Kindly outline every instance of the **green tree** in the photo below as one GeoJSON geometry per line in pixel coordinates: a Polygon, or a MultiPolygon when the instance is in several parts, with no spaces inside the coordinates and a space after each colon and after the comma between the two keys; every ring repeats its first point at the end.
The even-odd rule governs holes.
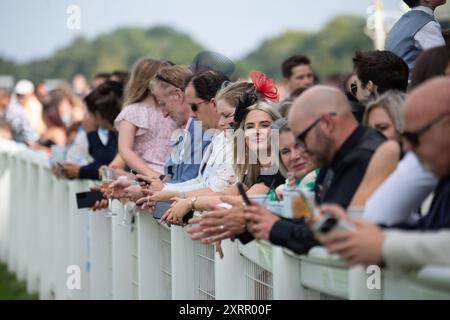
{"type": "Polygon", "coordinates": [[[331,21],[319,31],[315,33],[307,33],[300,31],[289,31],[263,42],[259,48],[252,52],[237,63],[238,75],[245,76],[250,71],[254,69],[259,69],[275,79],[281,79],[281,62],[293,54],[302,54],[311,58],[314,71],[320,77],[324,77],[336,73],[349,73],[352,69],[352,56],[356,50],[372,50],[372,42],[363,32],[365,22],[362,18],[350,16],[340,16],[331,21]]]}
{"type": "Polygon", "coordinates": [[[0,58],[0,74],[10,74],[17,78],[27,78],[36,81],[46,78],[61,78],[69,80],[76,74],[80,73],[92,78],[96,72],[109,72],[120,69],[130,70],[134,62],[141,57],[150,57],[158,59],[164,58],[169,59],[176,63],[189,63],[198,52],[202,50],[202,46],[193,41],[191,37],[168,27],[162,26],[146,30],[139,28],[121,28],[109,34],[101,35],[90,41],[81,37],[76,39],[67,47],[57,50],[53,56],[46,59],[39,60],[24,64],[18,65],[0,58]]]}
{"type": "MultiPolygon", "coordinates": [[[[168,59],[176,63],[189,64],[197,53],[203,49],[201,45],[196,42],[188,35],[167,26],[160,26],[147,29],[137,28],[120,28],[108,34],[101,35],[90,41],[81,37],[76,39],[67,47],[57,50],[52,57],[23,64],[19,64],[0,58],[0,74],[10,74],[16,78],[28,78],[35,81],[47,78],[61,78],[69,80],[78,72],[92,78],[96,72],[109,72],[119,69],[125,69],[130,70],[134,62],[141,57],[150,57],[158,59],[168,59]]],[[[333,19],[319,31],[315,33],[309,33],[301,31],[288,31],[278,36],[266,40],[259,47],[237,62],[236,76],[247,76],[252,69],[261,70],[277,80],[281,79],[281,72],[280,67],[283,60],[294,54],[304,54],[311,58],[314,71],[320,78],[336,73],[349,73],[352,68],[352,56],[356,50],[372,50],[372,42],[363,32],[365,22],[363,18],[348,16],[340,16],[333,19]]]]}

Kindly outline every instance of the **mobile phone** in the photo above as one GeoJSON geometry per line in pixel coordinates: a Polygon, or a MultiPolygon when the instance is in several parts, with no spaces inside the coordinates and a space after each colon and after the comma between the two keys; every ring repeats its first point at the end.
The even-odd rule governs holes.
{"type": "Polygon", "coordinates": [[[171,206],[171,202],[167,201],[156,201],[155,206],[153,212],[153,216],[154,218],[159,220],[170,207],[171,206]]]}
{"type": "MultiPolygon", "coordinates": [[[[164,214],[170,207],[172,203],[173,202],[165,201],[158,201],[155,203],[155,207],[153,211],[153,217],[156,219],[160,220],[161,218],[164,214]]],[[[193,216],[194,212],[192,210],[186,214],[183,218],[182,220],[186,225],[193,216]]]]}
{"type": "Polygon", "coordinates": [[[78,193],[76,195],[77,205],[78,209],[86,208],[90,208],[94,206],[97,201],[101,200],[105,200],[108,198],[105,198],[101,192],[102,191],[92,191],[88,192],[84,192],[78,193]]]}
{"type": "Polygon", "coordinates": [[[143,179],[136,176],[136,180],[141,187],[144,187],[150,185],[146,180],[143,180],[143,179]]]}
{"type": "Polygon", "coordinates": [[[350,223],[347,221],[340,219],[336,218],[333,214],[325,213],[323,217],[317,222],[313,225],[313,231],[318,233],[325,234],[333,230],[353,230],[354,226],[350,223]]]}
{"type": "Polygon", "coordinates": [[[239,192],[243,199],[246,205],[250,205],[251,204],[249,199],[245,191],[243,184],[241,182],[237,182],[237,187],[239,191],[239,192]]]}

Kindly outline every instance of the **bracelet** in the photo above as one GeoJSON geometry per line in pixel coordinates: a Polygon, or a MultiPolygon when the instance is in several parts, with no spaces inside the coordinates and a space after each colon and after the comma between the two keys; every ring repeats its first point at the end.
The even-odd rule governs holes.
{"type": "Polygon", "coordinates": [[[197,197],[195,196],[191,198],[191,209],[194,211],[196,211],[195,204],[196,200],[197,202],[197,197]]]}

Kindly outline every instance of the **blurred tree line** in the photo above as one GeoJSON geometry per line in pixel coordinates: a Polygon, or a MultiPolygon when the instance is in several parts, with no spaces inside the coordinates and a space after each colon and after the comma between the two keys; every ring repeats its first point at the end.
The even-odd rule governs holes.
{"type": "MultiPolygon", "coordinates": [[[[47,78],[63,78],[69,80],[77,73],[85,74],[90,80],[96,72],[109,72],[120,69],[130,69],[134,62],[141,57],[166,58],[176,63],[189,64],[193,58],[203,47],[192,39],[189,35],[179,32],[170,27],[161,26],[151,28],[146,30],[141,28],[121,28],[109,34],[99,36],[93,40],[87,40],[81,37],[76,39],[67,47],[57,50],[53,56],[46,59],[19,64],[0,58],[0,74],[6,74],[13,75],[16,79],[27,78],[36,81],[47,78]]],[[[363,18],[348,16],[339,16],[331,21],[319,31],[315,33],[309,33],[301,31],[289,31],[265,41],[259,47],[237,62],[237,76],[246,76],[252,69],[258,69],[277,79],[281,79],[280,65],[283,60],[291,55],[300,53],[309,56],[312,60],[313,68],[319,77],[325,77],[332,74],[341,73],[348,73],[352,68],[351,58],[355,50],[368,50],[372,48],[372,42],[363,32],[365,22],[363,18]]]]}

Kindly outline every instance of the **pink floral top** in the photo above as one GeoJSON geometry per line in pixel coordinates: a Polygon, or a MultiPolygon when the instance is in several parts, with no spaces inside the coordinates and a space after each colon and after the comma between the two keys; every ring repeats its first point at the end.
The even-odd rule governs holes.
{"type": "Polygon", "coordinates": [[[163,167],[165,160],[169,154],[172,146],[170,138],[173,132],[176,128],[175,122],[169,117],[165,118],[160,108],[140,103],[137,103],[126,106],[120,113],[115,120],[115,126],[118,131],[121,121],[125,120],[137,127],[133,148],[133,151],[147,163],[150,168],[158,172],[163,173],[163,167]]]}

